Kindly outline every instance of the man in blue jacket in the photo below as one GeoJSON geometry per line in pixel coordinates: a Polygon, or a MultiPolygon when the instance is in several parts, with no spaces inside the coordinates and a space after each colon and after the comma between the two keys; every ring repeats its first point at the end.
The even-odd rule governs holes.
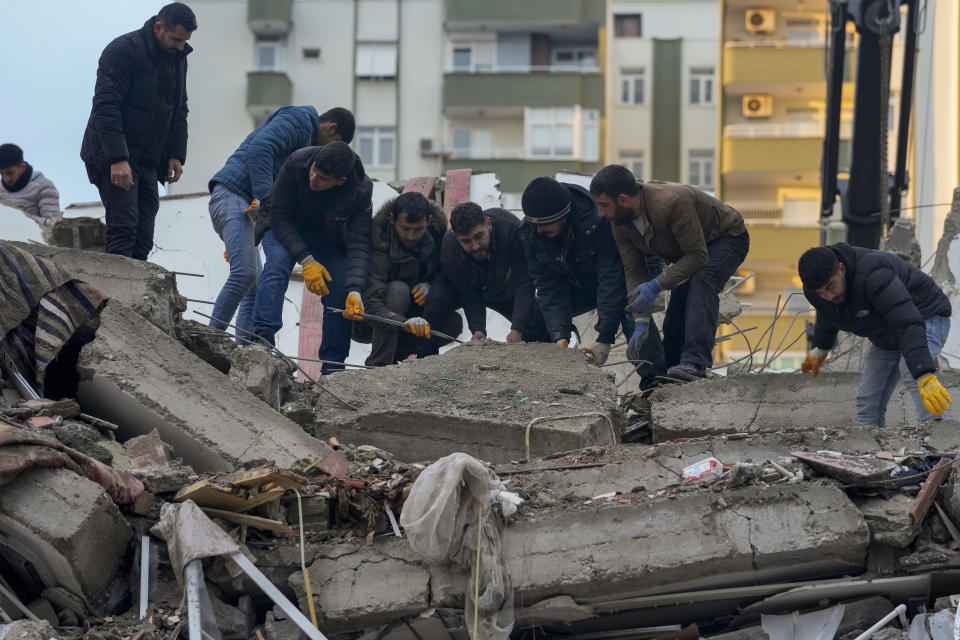
{"type": "Polygon", "coordinates": [[[209,182],[210,199],[209,208],[212,224],[225,245],[225,257],[230,264],[230,273],[217,298],[209,325],[224,330],[237,312],[238,343],[245,344],[253,331],[253,310],[256,293],[256,281],[261,269],[260,256],[254,241],[255,225],[260,203],[267,193],[286,159],[296,150],[313,145],[321,146],[334,141],[351,142],[355,128],[354,116],[348,109],[337,107],[320,114],[311,106],[290,106],[277,109],[263,123],[247,136],[221,169],[209,182]]]}
{"type": "Polygon", "coordinates": [[[596,327],[597,341],[586,350],[602,365],[606,362],[611,347],[620,326],[628,336],[632,325],[625,310],[626,294],[623,266],[613,238],[609,220],[599,217],[596,203],[588,191],[577,185],[562,183],[547,177],[540,177],[533,180],[524,191],[521,203],[525,217],[520,226],[519,235],[527,260],[528,271],[536,286],[538,302],[551,340],[563,346],[568,346],[574,316],[596,309],[598,316],[596,327]]]}

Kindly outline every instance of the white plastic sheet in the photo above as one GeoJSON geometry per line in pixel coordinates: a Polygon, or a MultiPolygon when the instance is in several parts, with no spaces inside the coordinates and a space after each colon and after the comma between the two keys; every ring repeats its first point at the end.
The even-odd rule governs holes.
{"type": "Polygon", "coordinates": [[[416,480],[405,503],[400,520],[412,548],[431,562],[448,562],[471,570],[466,590],[466,624],[473,640],[504,640],[508,638],[514,622],[512,585],[502,563],[503,516],[510,517],[523,501],[515,494],[507,492],[502,481],[479,461],[464,453],[455,453],[438,460],[425,469],[416,480]],[[479,544],[479,572],[477,568],[478,525],[480,529],[479,544]],[[494,505],[500,505],[500,512],[494,509],[494,505]]]}

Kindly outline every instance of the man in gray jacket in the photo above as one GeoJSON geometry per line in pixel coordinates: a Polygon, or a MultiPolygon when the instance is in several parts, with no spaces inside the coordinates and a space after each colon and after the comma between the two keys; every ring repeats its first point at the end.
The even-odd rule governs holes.
{"type": "Polygon", "coordinates": [[[15,144],[7,143],[0,146],[0,198],[17,208],[23,210],[26,215],[40,224],[47,225],[60,216],[59,194],[54,184],[39,171],[35,171],[31,165],[25,162],[22,149],[15,144]]]}

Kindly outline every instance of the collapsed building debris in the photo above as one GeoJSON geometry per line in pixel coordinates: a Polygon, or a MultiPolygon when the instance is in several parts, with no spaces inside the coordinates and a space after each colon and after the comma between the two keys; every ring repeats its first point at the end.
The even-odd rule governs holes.
{"type": "Polygon", "coordinates": [[[578,349],[563,349],[554,345],[539,343],[510,345],[488,340],[467,343],[439,357],[413,360],[394,367],[336,373],[323,383],[339,397],[347,398],[359,408],[352,412],[323,397],[317,405],[315,432],[318,436],[336,435],[341,441],[371,444],[385,449],[405,460],[431,460],[458,451],[489,461],[500,462],[549,452],[617,442],[622,420],[616,409],[616,389],[611,379],[578,349]]]}

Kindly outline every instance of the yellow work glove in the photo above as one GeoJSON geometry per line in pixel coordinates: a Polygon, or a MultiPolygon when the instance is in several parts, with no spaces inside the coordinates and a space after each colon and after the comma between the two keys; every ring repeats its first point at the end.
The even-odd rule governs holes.
{"type": "Polygon", "coordinates": [[[363,319],[358,315],[364,313],[364,308],[360,292],[354,291],[348,294],[344,308],[343,317],[352,320],[359,320],[363,319]]]}
{"type": "Polygon", "coordinates": [[[249,206],[244,211],[245,214],[249,214],[256,211],[260,207],[260,202],[257,198],[253,198],[249,206]]]}
{"type": "Polygon", "coordinates": [[[229,263],[229,259],[227,251],[225,250],[223,253],[224,260],[228,263],[229,263]]]}
{"type": "Polygon", "coordinates": [[[807,355],[801,366],[801,371],[804,373],[811,373],[814,378],[818,376],[819,370],[825,359],[829,353],[829,350],[813,348],[807,355]]]}
{"type": "Polygon", "coordinates": [[[569,346],[569,340],[567,339],[561,339],[556,341],[555,340],[555,344],[565,348],[569,346]]]}
{"type": "Polygon", "coordinates": [[[304,281],[308,290],[313,293],[322,297],[329,294],[329,290],[326,283],[330,281],[332,277],[324,266],[315,260],[311,259],[303,265],[303,273],[304,281]]]}
{"type": "Polygon", "coordinates": [[[425,301],[430,289],[430,284],[426,282],[421,282],[414,286],[411,292],[416,304],[422,307],[425,303],[425,301]]]}
{"type": "Polygon", "coordinates": [[[410,319],[405,322],[407,326],[406,330],[418,337],[429,339],[431,336],[429,323],[423,317],[416,317],[410,319]]]}
{"type": "Polygon", "coordinates": [[[920,397],[926,409],[931,413],[937,416],[942,416],[952,402],[950,395],[942,385],[934,374],[926,374],[917,379],[918,389],[920,397]]]}

